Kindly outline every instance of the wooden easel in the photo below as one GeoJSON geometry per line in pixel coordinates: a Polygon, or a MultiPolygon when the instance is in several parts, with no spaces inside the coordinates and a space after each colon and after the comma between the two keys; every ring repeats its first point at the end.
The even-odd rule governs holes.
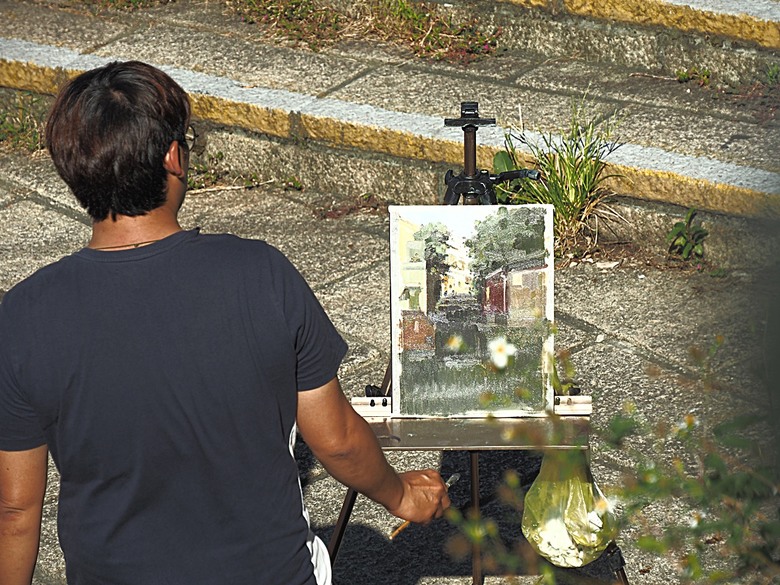
{"type": "MultiPolygon", "coordinates": [[[[468,451],[470,459],[471,505],[474,518],[479,518],[479,452],[498,450],[588,449],[590,402],[577,400],[578,397],[555,397],[554,413],[567,415],[545,417],[473,419],[467,418],[420,418],[392,417],[390,408],[391,366],[388,366],[381,387],[368,386],[365,398],[353,399],[353,405],[365,417],[378,439],[383,450],[407,450],[468,451]]],[[[523,177],[539,179],[539,171],[527,170],[509,171],[496,176],[476,168],[476,127],[496,124],[494,119],[479,118],[477,102],[462,102],[461,117],[457,119],[445,119],[445,126],[462,126],[464,133],[464,171],[456,177],[450,170],[445,177],[447,188],[444,204],[456,205],[462,201],[464,205],[483,204],[495,204],[494,184],[523,177]]],[[[334,564],[358,493],[349,487],[328,545],[329,558],[334,564]]],[[[614,568],[615,582],[621,585],[629,585],[624,569],[624,563],[619,548],[612,542],[603,554],[613,557],[610,566],[614,568]]],[[[484,581],[481,552],[477,543],[472,544],[472,585],[482,585],[484,581]]]]}
{"type": "MultiPolygon", "coordinates": [[[[570,416],[559,417],[497,418],[490,419],[448,418],[415,418],[365,417],[377,437],[383,450],[410,451],[430,450],[445,451],[468,451],[470,459],[470,487],[472,512],[475,519],[480,516],[479,499],[480,487],[479,464],[479,453],[485,451],[512,450],[570,449],[588,450],[589,416],[570,416]]],[[[333,532],[328,544],[328,551],[334,564],[358,493],[350,488],[347,492],[333,532]]],[[[481,585],[484,580],[480,547],[474,543],[472,547],[472,584],[481,585]]],[[[616,570],[616,582],[622,585],[629,585],[621,564],[616,570]]],[[[383,395],[389,395],[390,377],[387,373],[381,389],[383,395]]]]}

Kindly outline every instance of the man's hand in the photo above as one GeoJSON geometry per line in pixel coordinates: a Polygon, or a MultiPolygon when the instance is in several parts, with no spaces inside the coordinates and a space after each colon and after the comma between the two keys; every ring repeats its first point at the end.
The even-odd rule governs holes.
{"type": "Polygon", "coordinates": [[[439,473],[431,469],[417,471],[410,471],[399,474],[404,487],[403,496],[397,507],[387,508],[390,513],[402,519],[417,523],[426,523],[443,515],[444,510],[450,506],[450,501],[445,484],[439,473]]]}
{"type": "Polygon", "coordinates": [[[46,486],[48,455],[47,446],[43,446],[29,450],[16,452],[0,451],[0,584],[5,585],[30,585],[38,552],[43,500],[46,486]]]}
{"type": "Polygon", "coordinates": [[[373,432],[366,421],[354,411],[341,390],[338,380],[335,378],[320,388],[299,392],[298,397],[297,422],[301,434],[313,453],[334,478],[384,506],[391,513],[404,519],[423,523],[439,517],[450,503],[447,493],[447,488],[439,474],[434,470],[413,471],[398,475],[387,461],[373,432]]]}

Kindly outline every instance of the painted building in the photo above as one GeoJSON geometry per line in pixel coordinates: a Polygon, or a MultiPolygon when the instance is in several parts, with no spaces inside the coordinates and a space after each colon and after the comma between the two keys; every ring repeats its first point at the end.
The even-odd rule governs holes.
{"type": "Polygon", "coordinates": [[[399,218],[397,226],[398,231],[397,248],[400,265],[401,292],[398,300],[401,311],[414,310],[426,312],[427,302],[426,266],[424,254],[424,242],[415,240],[413,235],[420,230],[420,226],[403,218],[399,218]]]}
{"type": "Polygon", "coordinates": [[[486,276],[482,304],[483,312],[498,323],[513,325],[544,317],[547,297],[547,280],[546,267],[542,254],[528,257],[492,272],[486,276]]]}
{"type": "Polygon", "coordinates": [[[463,241],[455,241],[452,245],[448,246],[446,263],[450,266],[448,271],[444,276],[442,280],[442,289],[443,295],[466,295],[471,293],[472,276],[470,268],[469,255],[468,251],[463,241]]]}

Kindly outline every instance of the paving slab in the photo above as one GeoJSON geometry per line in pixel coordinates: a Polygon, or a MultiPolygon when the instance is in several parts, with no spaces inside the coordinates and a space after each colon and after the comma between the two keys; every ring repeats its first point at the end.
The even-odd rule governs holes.
{"type": "MultiPolygon", "coordinates": [[[[775,48],[780,48],[780,33],[776,25],[780,17],[780,8],[775,0],[744,0],[738,3],[722,0],[610,0],[599,2],[592,2],[588,0],[563,0],[562,9],[574,15],[597,17],[602,19],[632,23],[642,22],[682,30],[695,30],[712,34],[740,38],[775,48]]],[[[545,6],[549,10],[558,10],[560,5],[552,0],[510,0],[515,4],[534,7],[545,6]]]]}
{"type": "Polygon", "coordinates": [[[701,375],[705,365],[694,362],[691,357],[691,349],[696,348],[705,354],[722,338],[722,344],[715,355],[706,366],[719,376],[734,382],[748,382],[746,386],[752,385],[753,377],[740,380],[734,369],[735,365],[743,377],[761,358],[751,351],[760,346],[769,309],[776,300],[774,291],[762,285],[761,275],[735,271],[723,277],[715,277],[705,273],[690,274],[682,280],[674,272],[634,269],[600,269],[593,265],[581,264],[556,276],[556,310],[564,315],[576,314],[578,319],[597,327],[608,340],[627,342],[631,347],[645,349],[648,359],[659,361],[694,376],[701,375]],[[597,285],[605,278],[611,279],[608,290],[597,285]]]}
{"type": "MultiPolygon", "coordinates": [[[[594,422],[598,424],[632,400],[648,423],[674,423],[690,412],[712,421],[722,414],[755,405],[737,384],[741,376],[753,376],[741,356],[750,352],[762,323],[756,308],[766,291],[749,295],[754,279],[735,275],[724,280],[681,272],[638,271],[579,266],[556,271],[557,306],[561,319],[558,348],[570,350],[583,388],[595,398],[594,422]],[[696,369],[685,361],[685,344],[703,338],[716,329],[741,340],[731,363],[719,363],[715,370],[723,389],[706,390],[696,378],[696,369]],[[687,313],[679,311],[675,299],[695,298],[687,313]]],[[[352,347],[342,371],[345,389],[349,395],[358,395],[366,383],[379,383],[387,362],[388,319],[386,217],[357,213],[322,220],[317,213],[332,195],[300,192],[292,200],[276,185],[252,190],[190,196],[183,209],[183,222],[270,240],[308,270],[318,294],[352,347]],[[349,242],[361,243],[353,249],[357,256],[349,257],[349,242]]],[[[391,542],[385,537],[398,523],[381,508],[360,498],[336,568],[337,582],[463,584],[471,582],[469,563],[448,558],[447,542],[455,530],[443,522],[409,529],[402,540],[391,542]],[[398,566],[411,568],[399,578],[398,566]]],[[[3,225],[16,257],[0,253],[0,268],[10,281],[85,243],[88,228],[68,214],[72,212],[58,203],[57,189],[50,196],[41,184],[38,195],[52,205],[22,201],[4,207],[3,225]],[[33,242],[43,232],[45,245],[33,242]]],[[[300,446],[306,500],[318,533],[328,538],[345,493],[300,446]]],[[[43,539],[36,585],[64,584],[63,563],[55,537],[56,474],[52,475],[46,502],[43,539]]],[[[537,454],[486,454],[481,465],[483,498],[492,499],[507,470],[517,468],[529,482],[540,461],[537,454]]],[[[674,562],[660,561],[634,548],[630,530],[621,542],[631,583],[659,584],[673,582],[674,562]]],[[[596,435],[592,440],[594,476],[607,489],[621,481],[622,470],[636,464],[634,457],[608,451],[596,435]]],[[[390,456],[401,469],[432,466],[451,474],[468,466],[464,453],[400,452],[390,456]]],[[[485,514],[497,518],[508,537],[517,534],[517,514],[495,499],[484,508],[485,514]]],[[[648,522],[655,526],[693,512],[685,504],[647,509],[648,522]]],[[[485,583],[535,583],[536,576],[506,577],[490,576],[485,583]]],[[[466,481],[453,492],[457,505],[466,505],[468,491],[466,481]]],[[[653,445],[636,439],[637,449],[653,445]]]]}
{"type": "Polygon", "coordinates": [[[225,76],[239,81],[242,87],[261,87],[286,90],[311,95],[317,95],[350,79],[362,69],[368,69],[360,61],[333,57],[319,53],[303,53],[288,48],[262,45],[252,41],[214,33],[208,30],[194,30],[185,26],[174,27],[164,22],[124,36],[95,50],[95,54],[113,59],[136,59],[219,76],[225,76]]]}
{"type": "Polygon", "coordinates": [[[33,202],[22,201],[0,210],[0,254],[3,258],[3,268],[0,272],[0,290],[7,291],[16,283],[30,275],[38,269],[57,260],[67,251],[80,248],[89,238],[90,230],[82,224],[68,217],[33,202]]]}
{"type": "MultiPolygon", "coordinates": [[[[367,192],[402,203],[436,202],[444,169],[462,163],[462,132],[443,128],[442,117],[455,117],[460,100],[479,99],[482,114],[498,117],[505,126],[520,124],[535,131],[553,130],[564,123],[572,100],[588,90],[604,114],[615,107],[627,115],[629,144],[615,152],[614,164],[629,171],[630,195],[684,206],[693,203],[716,213],[749,214],[773,205],[780,193],[777,120],[757,120],[755,111],[700,91],[681,92],[678,83],[649,77],[646,56],[667,51],[671,64],[712,54],[728,31],[715,28],[699,52],[664,29],[655,40],[634,31],[621,43],[613,36],[626,31],[614,3],[605,3],[602,13],[587,13],[590,39],[609,47],[614,63],[571,62],[577,39],[565,44],[568,27],[584,4],[566,0],[566,18],[528,14],[528,22],[558,36],[563,60],[517,51],[478,67],[421,64],[396,47],[351,41],[319,53],[270,44],[251,28],[231,29],[237,19],[213,2],[178,2],[132,14],[64,9],[57,2],[0,0],[0,85],[51,93],[67,75],[118,57],[140,57],[164,66],[191,92],[207,143],[202,160],[221,152],[231,168],[274,182],[254,189],[190,194],[182,212],[184,225],[266,239],[284,251],[302,271],[351,347],[340,373],[348,396],[359,395],[366,383],[380,383],[389,355],[388,227],[386,215],[354,211],[325,218],[327,211],[354,204],[367,192]],[[302,193],[278,188],[293,175],[306,185],[302,193]],[[616,73],[615,63],[643,59],[644,66],[616,73]]],[[[606,269],[581,264],[556,271],[557,349],[570,351],[583,390],[595,398],[593,425],[600,426],[631,401],[647,425],[675,425],[691,412],[708,426],[735,412],[751,412],[764,398],[760,372],[767,307],[778,296],[771,273],[752,258],[766,249],[752,244],[731,255],[734,265],[721,277],[649,266],[606,269]],[[706,352],[719,334],[725,343],[704,366],[691,360],[692,346],[706,352]]],[[[83,246],[89,236],[88,222],[46,159],[0,155],[0,294],[39,267],[83,246]]],[[[396,542],[386,538],[398,522],[378,506],[360,497],[335,568],[336,583],[463,585],[472,581],[468,561],[452,557],[447,546],[456,530],[443,521],[411,528],[396,542]]],[[[528,484],[539,470],[538,453],[488,453],[482,457],[484,512],[496,520],[509,540],[519,538],[517,513],[494,497],[506,470],[517,469],[528,484]]],[[[666,460],[677,456],[690,464],[690,455],[674,442],[659,444],[652,436],[629,439],[630,452],[611,451],[595,433],[591,445],[594,478],[609,492],[639,460],[639,455],[663,447],[666,460]]],[[[345,492],[300,445],[296,452],[314,528],[328,538],[345,492]]],[[[619,538],[631,584],[660,585],[677,582],[675,559],[659,559],[635,547],[640,526],[632,526],[619,538]]],[[[56,540],[56,472],[51,469],[35,585],[64,585],[64,562],[56,540]]],[[[401,469],[433,466],[446,474],[467,469],[467,455],[456,452],[396,452],[388,456],[401,469]]],[[[649,505],[644,512],[647,526],[658,530],[697,511],[683,501],[649,505]]],[[[503,144],[504,128],[480,129],[481,162],[503,144]]],[[[765,42],[740,32],[733,51],[748,63],[762,62],[747,45],[765,42]]],[[[768,0],[754,11],[743,22],[774,22],[778,2],[768,0]]],[[[734,247],[749,225],[730,218],[730,237],[719,240],[722,247],[734,247]]],[[[537,583],[536,575],[487,577],[486,584],[537,583]]],[[[468,481],[462,481],[451,491],[456,506],[467,505],[468,481]]],[[[664,6],[653,0],[649,16],[664,6]]]]}
{"type": "Polygon", "coordinates": [[[46,153],[42,152],[30,158],[9,157],[0,153],[0,165],[3,169],[3,175],[6,180],[10,181],[31,198],[40,197],[45,198],[47,206],[58,209],[84,224],[89,225],[89,218],[63,181],[59,177],[51,160],[46,153]]]}
{"type": "Polygon", "coordinates": [[[104,14],[99,19],[81,11],[61,10],[56,5],[48,3],[38,3],[16,2],[12,0],[1,0],[0,7],[2,15],[0,19],[0,36],[13,39],[25,39],[33,42],[88,52],[92,48],[108,42],[112,39],[132,29],[137,21],[122,14],[104,14]],[[87,18],[90,24],[85,26],[87,18]]]}
{"type": "MultiPolygon", "coordinates": [[[[314,289],[320,301],[339,330],[355,338],[363,340],[371,340],[371,345],[376,348],[384,359],[385,366],[389,363],[391,343],[390,334],[390,322],[389,275],[388,251],[380,261],[368,270],[363,270],[355,274],[314,289]]],[[[373,382],[369,379],[363,385],[369,383],[380,384],[382,378],[375,376],[373,382]]]]}
{"type": "Polygon", "coordinates": [[[263,239],[275,246],[292,259],[311,286],[316,287],[344,278],[374,264],[378,258],[386,258],[389,250],[387,242],[359,231],[353,231],[347,234],[338,225],[316,218],[311,209],[283,197],[277,192],[275,197],[258,189],[244,191],[231,191],[221,195],[202,197],[195,196],[188,198],[186,211],[182,219],[189,224],[199,225],[205,233],[217,233],[228,231],[240,236],[263,239]]]}

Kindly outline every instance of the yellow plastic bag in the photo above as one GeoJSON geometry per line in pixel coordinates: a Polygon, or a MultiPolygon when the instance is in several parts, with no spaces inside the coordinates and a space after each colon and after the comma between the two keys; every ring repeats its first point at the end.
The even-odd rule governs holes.
{"type": "Polygon", "coordinates": [[[612,508],[592,478],[584,452],[578,450],[568,451],[552,451],[545,452],[540,472],[525,496],[522,523],[523,534],[536,552],[557,566],[567,568],[580,567],[597,559],[615,536],[616,521],[612,508]]]}

